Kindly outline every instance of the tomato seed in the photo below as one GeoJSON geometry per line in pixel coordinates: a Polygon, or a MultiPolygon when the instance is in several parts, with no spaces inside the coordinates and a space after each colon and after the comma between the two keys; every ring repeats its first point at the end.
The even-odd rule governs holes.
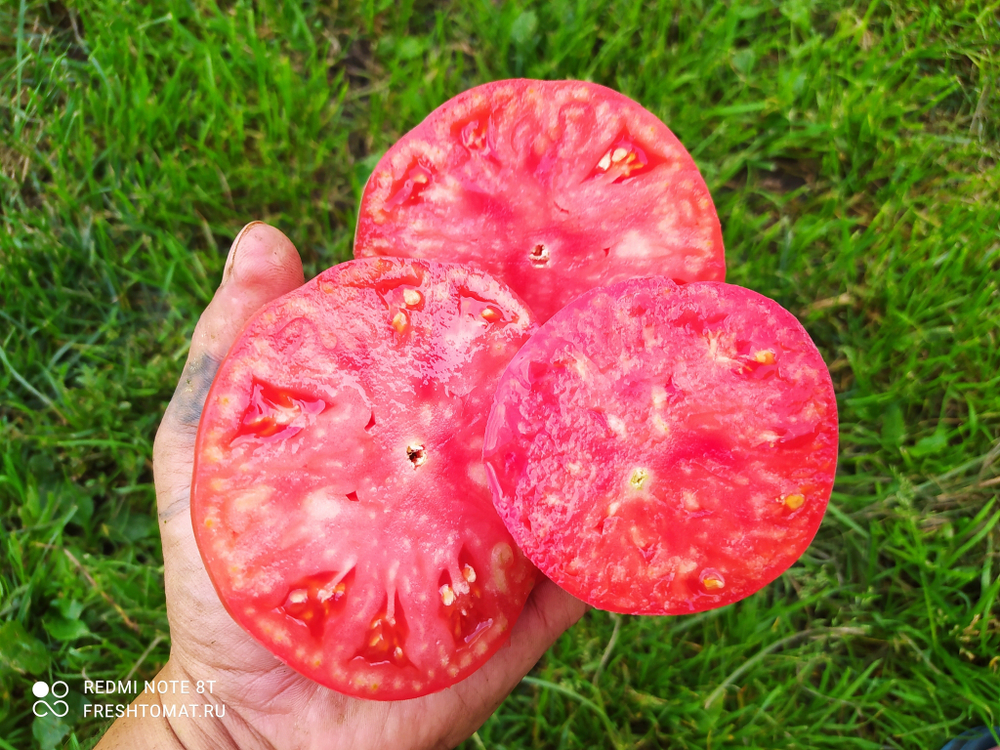
{"type": "Polygon", "coordinates": [[[400,334],[404,333],[408,325],[408,320],[407,316],[404,312],[400,311],[392,318],[391,325],[400,334]]]}
{"type": "Polygon", "coordinates": [[[446,584],[440,588],[440,593],[444,606],[450,606],[456,601],[456,597],[452,587],[446,584]]]}
{"type": "Polygon", "coordinates": [[[702,571],[700,578],[705,589],[711,591],[724,589],[725,585],[725,580],[722,574],[717,570],[713,568],[708,568],[702,571]]]}
{"type": "Polygon", "coordinates": [[[629,481],[630,486],[637,491],[642,489],[649,476],[648,469],[636,467],[633,471],[629,481]]]}
{"type": "Polygon", "coordinates": [[[806,498],[801,494],[789,494],[784,499],[784,504],[791,510],[796,510],[804,504],[806,498]]]}

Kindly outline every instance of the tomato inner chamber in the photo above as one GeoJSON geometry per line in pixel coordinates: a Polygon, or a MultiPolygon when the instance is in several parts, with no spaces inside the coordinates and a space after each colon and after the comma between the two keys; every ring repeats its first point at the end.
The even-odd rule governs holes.
{"type": "Polygon", "coordinates": [[[401,668],[409,663],[404,650],[405,642],[409,632],[398,595],[394,599],[394,607],[392,612],[388,612],[388,596],[380,612],[371,622],[364,646],[358,652],[355,658],[361,658],[373,665],[390,663],[401,668]]]}
{"type": "Polygon", "coordinates": [[[427,188],[431,181],[433,173],[429,167],[417,162],[407,172],[404,178],[394,188],[392,195],[386,203],[388,209],[417,199],[422,191],[427,188]]]}
{"type": "Polygon", "coordinates": [[[327,620],[345,597],[353,576],[353,571],[345,577],[335,572],[326,572],[306,577],[291,588],[283,606],[279,609],[291,617],[304,623],[314,638],[321,638],[327,620]]]}
{"type": "Polygon", "coordinates": [[[243,416],[234,444],[242,438],[252,436],[269,442],[288,438],[298,432],[307,424],[309,419],[323,412],[328,406],[325,401],[294,393],[286,389],[279,388],[260,381],[254,381],[252,395],[243,416]]]}
{"type": "Polygon", "coordinates": [[[452,581],[451,575],[446,571],[441,576],[439,582],[439,592],[442,604],[441,609],[443,617],[447,619],[456,644],[471,644],[479,634],[491,626],[494,621],[481,612],[480,602],[482,591],[475,568],[467,561],[461,563],[461,575],[457,582],[452,581]]]}
{"type": "Polygon", "coordinates": [[[590,177],[606,174],[615,176],[614,183],[618,184],[629,178],[648,171],[654,167],[665,162],[663,158],[649,154],[635,142],[626,130],[620,135],[604,153],[592,171],[590,177]]]}

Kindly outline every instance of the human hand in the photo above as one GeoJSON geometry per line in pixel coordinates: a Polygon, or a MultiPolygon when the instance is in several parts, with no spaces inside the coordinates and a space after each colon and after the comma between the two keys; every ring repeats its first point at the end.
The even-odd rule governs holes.
{"type": "Polygon", "coordinates": [[[244,228],[232,245],[219,289],[198,322],[180,382],[162,420],[154,445],[154,477],[163,550],[167,609],[172,641],[170,658],[157,679],[213,682],[212,695],[159,696],[158,701],[185,703],[198,699],[225,706],[224,717],[174,717],[155,725],[141,719],[121,719],[107,733],[98,748],[133,747],[140,736],[143,746],[224,748],[393,748],[451,748],[469,736],[485,721],[561,633],[580,618],[587,607],[541,575],[506,644],[484,666],[467,679],[443,691],[412,700],[388,702],[357,699],[329,690],[287,667],[237,625],[224,608],[208,576],[194,539],[190,511],[190,494],[196,434],[203,405],[217,369],[248,318],[264,305],[304,283],[301,261],[291,242],[278,230],[257,221],[244,228]]]}

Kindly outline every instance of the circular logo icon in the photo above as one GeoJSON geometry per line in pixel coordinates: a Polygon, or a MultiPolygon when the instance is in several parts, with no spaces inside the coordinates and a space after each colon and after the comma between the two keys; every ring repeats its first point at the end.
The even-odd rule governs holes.
{"type": "Polygon", "coordinates": [[[55,681],[51,686],[43,681],[36,681],[32,687],[31,693],[40,700],[34,702],[32,709],[35,716],[42,717],[52,714],[57,717],[65,717],[69,710],[68,703],[63,700],[57,700],[50,702],[43,699],[50,695],[54,698],[60,699],[68,695],[69,689],[67,684],[63,681],[55,681]]]}

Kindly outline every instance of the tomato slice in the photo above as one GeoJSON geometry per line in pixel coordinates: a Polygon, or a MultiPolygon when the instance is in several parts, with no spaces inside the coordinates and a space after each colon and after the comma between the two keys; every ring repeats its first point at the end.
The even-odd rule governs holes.
{"type": "Polygon", "coordinates": [[[724,248],[719,220],[707,188],[691,156],[662,122],[631,99],[602,86],[579,81],[506,80],[475,87],[446,102],[393,146],[378,163],[363,193],[354,245],[355,256],[398,255],[475,264],[510,285],[543,321],[584,291],[637,276],[660,275],[683,281],[725,279],[724,248]]]}
{"type": "Polygon", "coordinates": [[[482,272],[415,259],[363,259],[336,266],[262,310],[249,322],[222,365],[208,397],[198,433],[191,511],[198,545],[220,597],[234,619],[288,665],[320,683],[344,693],[378,699],[402,699],[436,691],[464,678],[491,656],[507,638],[533,584],[535,570],[521,554],[493,508],[481,456],[486,417],[500,372],[536,326],[529,310],[507,288],[482,272]]]}
{"type": "Polygon", "coordinates": [[[818,529],[833,487],[838,441],[837,409],[831,379],[818,350],[797,320],[775,302],[742,287],[715,282],[698,282],[680,286],[664,278],[641,278],[588,292],[545,323],[512,360],[498,387],[487,428],[484,452],[495,504],[519,546],[544,573],[567,591],[601,609],[638,614],[681,614],[718,607],[746,597],[780,575],[803,553],[818,529]]]}

